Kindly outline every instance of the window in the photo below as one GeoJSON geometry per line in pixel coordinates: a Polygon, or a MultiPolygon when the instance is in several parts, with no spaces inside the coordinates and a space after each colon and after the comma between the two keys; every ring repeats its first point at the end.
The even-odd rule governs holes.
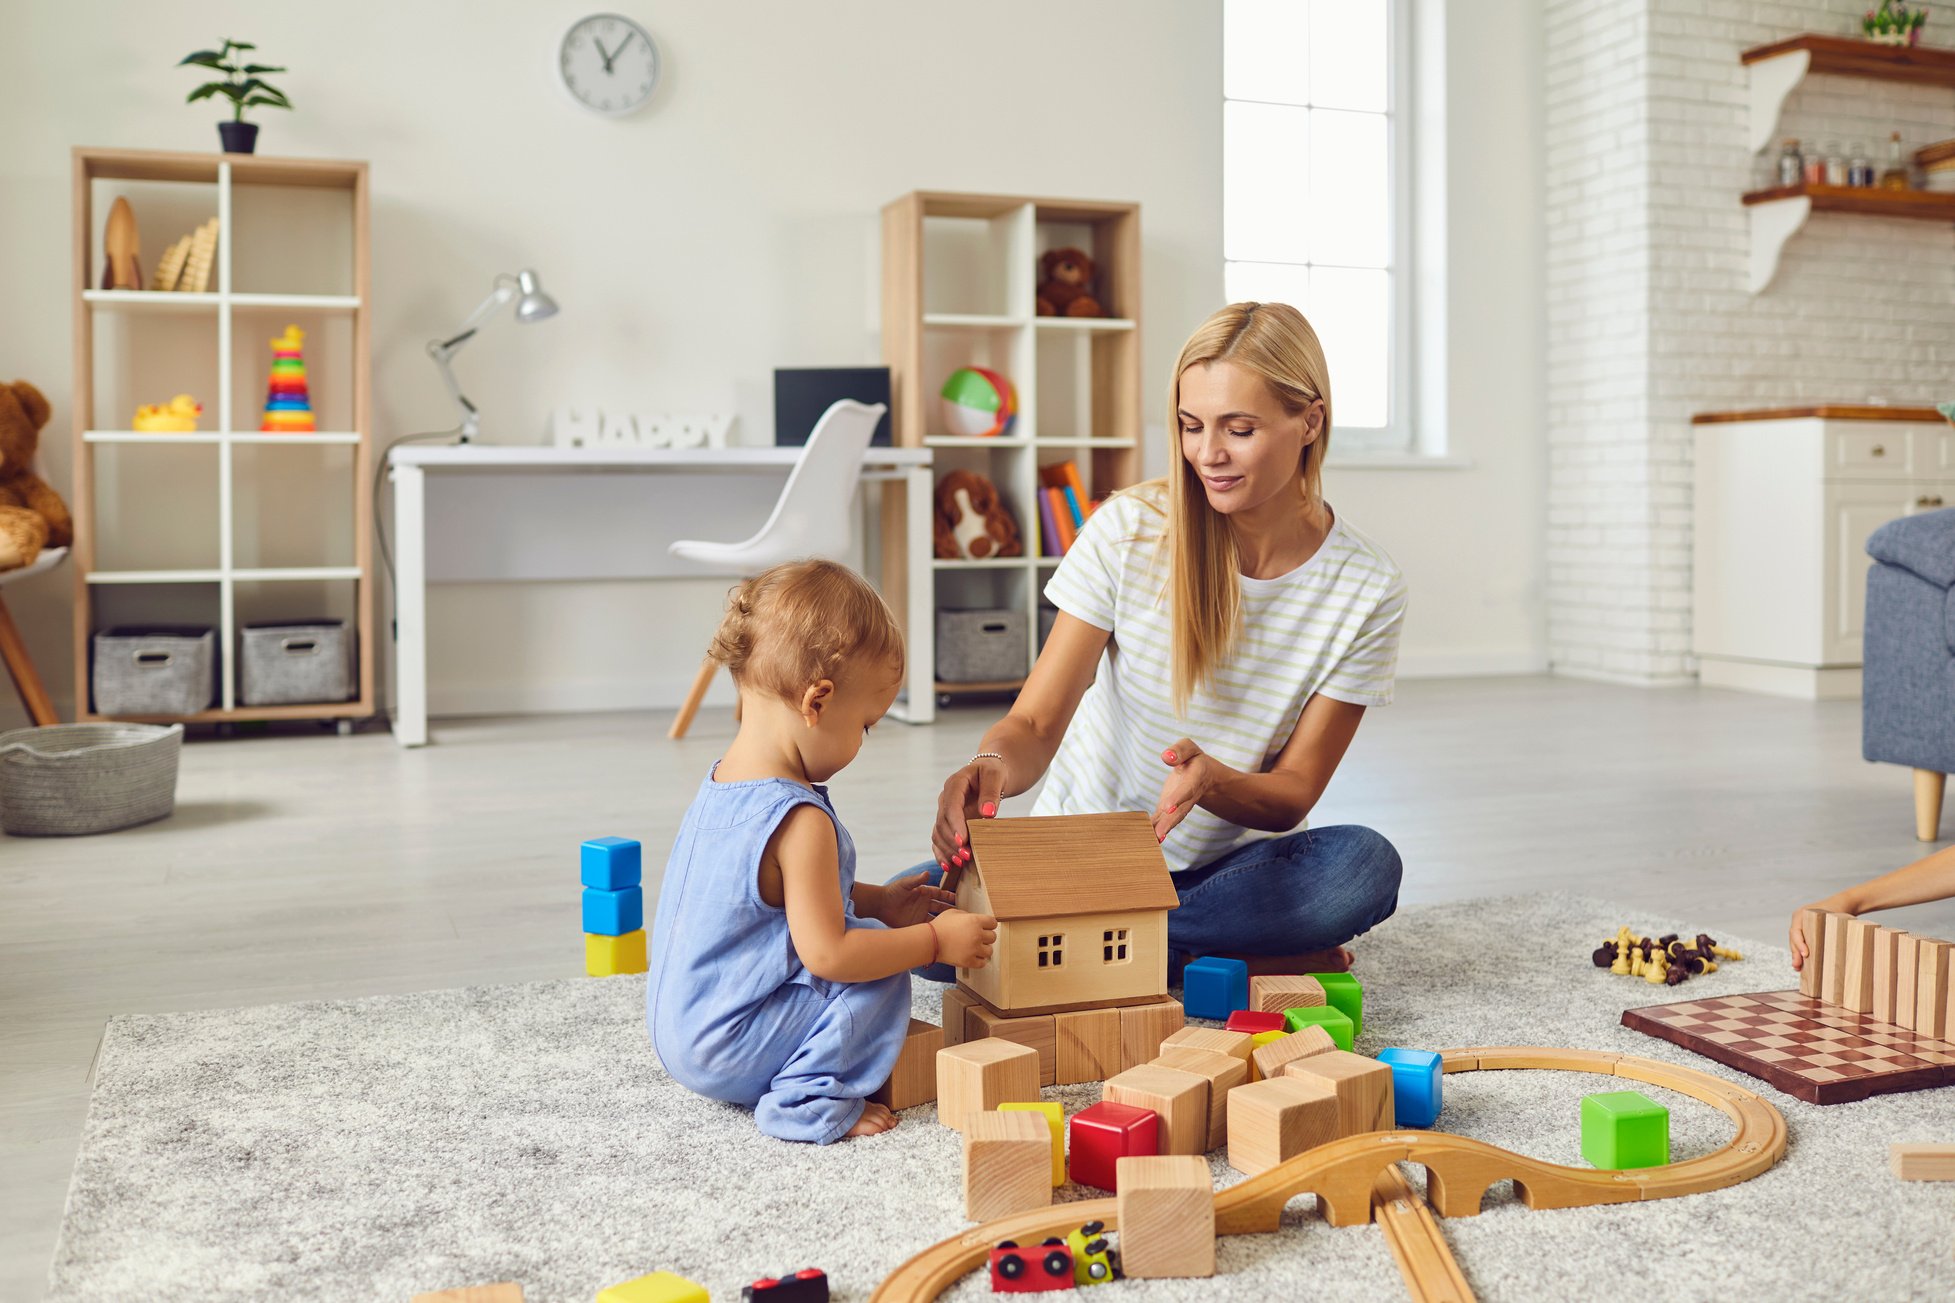
{"type": "Polygon", "coordinates": [[[1345,0],[1224,0],[1224,256],[1227,299],[1289,302],[1306,314],[1323,343],[1331,376],[1333,431],[1341,447],[1396,448],[1411,445],[1407,249],[1403,126],[1408,117],[1402,54],[1407,0],[1358,5],[1345,0]]]}
{"type": "Polygon", "coordinates": [[[1126,963],[1129,959],[1128,929],[1106,929],[1103,934],[1103,964],[1126,963]]]}
{"type": "Polygon", "coordinates": [[[1063,934],[1042,935],[1037,938],[1038,948],[1038,967],[1042,969],[1063,967],[1063,950],[1064,938],[1063,934]]]}

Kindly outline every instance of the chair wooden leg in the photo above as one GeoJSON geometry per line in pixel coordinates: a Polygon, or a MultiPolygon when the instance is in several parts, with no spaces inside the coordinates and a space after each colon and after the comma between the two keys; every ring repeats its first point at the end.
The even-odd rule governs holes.
{"type": "Polygon", "coordinates": [[[1915,769],[1914,774],[1914,789],[1917,839],[1924,842],[1937,841],[1945,787],[1946,775],[1926,769],[1915,769]]]}
{"type": "Polygon", "coordinates": [[[684,739],[718,668],[717,663],[709,657],[703,663],[687,696],[669,730],[668,737],[672,739],[684,739]]]}
{"type": "Polygon", "coordinates": [[[0,659],[4,661],[30,720],[37,726],[53,725],[59,722],[52,703],[5,604],[4,599],[0,597],[0,659]]]}
{"type": "Polygon", "coordinates": [[[5,604],[4,599],[0,597],[0,659],[4,661],[30,720],[39,727],[59,723],[52,703],[5,604]]]}

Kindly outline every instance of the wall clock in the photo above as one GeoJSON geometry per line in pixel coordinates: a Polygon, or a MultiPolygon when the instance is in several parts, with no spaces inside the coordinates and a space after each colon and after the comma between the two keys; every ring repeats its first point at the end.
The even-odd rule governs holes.
{"type": "Polygon", "coordinates": [[[564,87],[579,104],[594,112],[617,118],[640,109],[654,94],[661,70],[658,50],[651,36],[639,24],[617,14],[597,13],[579,20],[563,35],[558,56],[558,73],[564,87]]]}

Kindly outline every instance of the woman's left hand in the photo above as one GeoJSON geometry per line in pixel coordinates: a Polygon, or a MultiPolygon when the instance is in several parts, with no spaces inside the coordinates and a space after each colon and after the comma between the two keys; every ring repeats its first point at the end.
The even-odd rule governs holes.
{"type": "Polygon", "coordinates": [[[1213,761],[1190,739],[1182,738],[1162,753],[1162,761],[1170,770],[1152,819],[1157,838],[1161,842],[1183,820],[1208,793],[1212,781],[1213,761]]]}
{"type": "Polygon", "coordinates": [[[955,903],[955,896],[944,888],[926,884],[927,873],[920,872],[884,883],[880,914],[881,921],[893,928],[909,926],[926,921],[955,903]]]}

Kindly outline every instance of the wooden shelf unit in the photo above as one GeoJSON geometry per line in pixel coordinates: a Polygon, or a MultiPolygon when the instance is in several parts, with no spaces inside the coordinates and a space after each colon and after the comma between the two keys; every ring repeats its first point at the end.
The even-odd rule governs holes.
{"type": "MultiPolygon", "coordinates": [[[[365,162],[174,152],[76,148],[72,160],[74,394],[72,405],[74,468],[75,679],[79,720],[107,719],[93,710],[90,665],[98,592],[158,584],[215,588],[220,690],[216,706],[185,716],[117,716],[151,722],[219,723],[303,719],[350,721],[374,714],[373,564],[372,560],[369,181],[365,162]],[[217,469],[216,565],[106,569],[98,567],[97,452],[140,448],[208,450],[217,469]],[[238,584],[352,583],[349,626],[355,657],[355,697],[346,701],[253,707],[238,704],[238,584]],[[318,564],[274,566],[238,564],[236,503],[242,467],[234,451],[282,446],[350,450],[349,527],[351,558],[321,557],[318,564]],[[168,318],[173,335],[204,334],[214,351],[217,394],[204,419],[216,428],[187,434],[150,434],[98,427],[97,321],[118,314],[168,318]],[[102,211],[94,204],[97,183],[161,183],[212,188],[207,213],[219,218],[219,237],[212,268],[215,290],[200,293],[98,289],[102,211]],[[345,294],[239,290],[234,275],[239,187],[343,191],[350,237],[342,270],[345,294]],[[247,334],[275,334],[288,315],[345,322],[351,333],[343,385],[349,428],[293,435],[260,433],[255,416],[262,398],[241,395],[233,345],[247,334]]],[[[176,232],[152,222],[146,230],[148,263],[176,232]]],[[[143,226],[141,195],[131,199],[143,226]]],[[[317,412],[319,376],[311,376],[317,412]]]]}
{"type": "Polygon", "coordinates": [[[1915,189],[1897,190],[1880,188],[1801,184],[1746,193],[1741,201],[1748,206],[1802,198],[1810,200],[1810,211],[1847,213],[1955,223],[1955,192],[1938,192],[1915,189]]]}
{"type": "Polygon", "coordinates": [[[1806,56],[1805,75],[1843,75],[1955,88],[1955,49],[1918,46],[1891,46],[1861,39],[1807,33],[1747,49],[1741,53],[1741,63],[1749,65],[1803,52],[1806,56]]]}
{"type": "MultiPolygon", "coordinates": [[[[903,594],[910,564],[930,566],[939,608],[1022,608],[1028,619],[1027,667],[1037,657],[1041,581],[1059,558],[1041,556],[1042,530],[1037,495],[1039,466],[1073,459],[1092,497],[1136,482],[1141,437],[1139,207],[1131,203],[918,191],[887,204],[882,213],[882,355],[891,372],[894,442],[933,448],[940,471],[963,466],[992,478],[1020,527],[1025,556],[980,562],[907,557],[902,548],[904,517],[901,494],[885,489],[882,542],[883,592],[903,594]],[[939,389],[952,369],[969,364],[994,368],[1008,376],[1017,391],[1018,415],[1006,438],[947,436],[939,420],[939,389]],[[1102,318],[1042,318],[1034,311],[1039,256],[1049,247],[1084,247],[1097,263],[1095,293],[1112,315],[1102,318]]],[[[937,684],[941,695],[1014,690],[1023,680],[977,684],[937,684]]]]}

